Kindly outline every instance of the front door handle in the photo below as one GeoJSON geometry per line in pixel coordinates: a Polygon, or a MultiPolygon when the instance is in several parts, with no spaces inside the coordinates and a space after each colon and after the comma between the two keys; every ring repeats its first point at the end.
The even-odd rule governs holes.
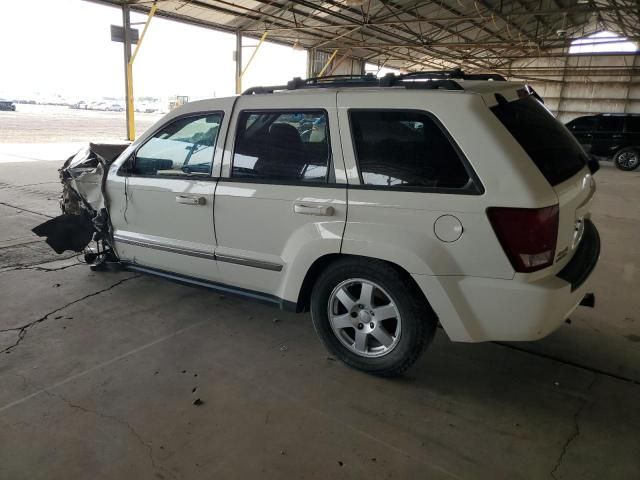
{"type": "Polygon", "coordinates": [[[307,204],[303,203],[294,203],[294,213],[300,214],[322,216],[332,216],[334,213],[334,209],[332,206],[307,204]]]}
{"type": "Polygon", "coordinates": [[[206,203],[206,198],[204,197],[193,197],[181,195],[179,195],[175,197],[176,202],[181,204],[190,205],[205,205],[206,203]]]}

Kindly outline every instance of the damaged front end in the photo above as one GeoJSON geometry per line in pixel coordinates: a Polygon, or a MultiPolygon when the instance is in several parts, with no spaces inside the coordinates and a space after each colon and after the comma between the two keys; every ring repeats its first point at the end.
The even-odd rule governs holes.
{"type": "Polygon", "coordinates": [[[69,158],[59,170],[60,177],[63,187],[60,203],[62,214],[36,227],[31,231],[41,237],[46,237],[46,242],[58,255],[65,251],[84,252],[85,261],[94,267],[105,266],[105,262],[117,262],[118,258],[113,249],[113,233],[109,216],[108,196],[105,188],[108,168],[129,145],[125,143],[119,144],[103,144],[91,143],[69,158]],[[96,248],[88,247],[93,240],[96,248]]]}

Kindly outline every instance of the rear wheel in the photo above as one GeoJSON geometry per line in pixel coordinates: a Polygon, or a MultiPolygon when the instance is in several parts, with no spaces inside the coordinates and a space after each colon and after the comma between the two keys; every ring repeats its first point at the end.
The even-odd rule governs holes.
{"type": "Polygon", "coordinates": [[[349,259],[336,262],[328,267],[321,275],[314,288],[311,299],[311,313],[315,329],[328,350],[349,366],[370,373],[383,376],[398,376],[412,365],[433,338],[437,321],[422,294],[406,275],[387,263],[374,260],[349,259]]]}
{"type": "Polygon", "coordinates": [[[621,170],[626,171],[631,171],[636,169],[640,164],[640,149],[633,147],[628,147],[620,150],[615,154],[613,159],[615,166],[621,170]]]}

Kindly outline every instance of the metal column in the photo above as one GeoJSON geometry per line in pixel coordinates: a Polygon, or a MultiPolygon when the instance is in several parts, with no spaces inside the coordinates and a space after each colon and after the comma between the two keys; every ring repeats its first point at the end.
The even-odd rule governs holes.
{"type": "Polygon", "coordinates": [[[242,94],[242,32],[237,30],[236,35],[236,42],[235,65],[235,86],[236,94],[242,94]]]}
{"type": "Polygon", "coordinates": [[[132,128],[132,121],[134,113],[132,110],[133,100],[131,97],[133,88],[132,84],[133,80],[132,75],[132,70],[130,66],[131,52],[130,19],[130,9],[128,4],[124,3],[122,6],[124,37],[124,58],[125,80],[126,102],[126,113],[127,135],[127,139],[131,141],[135,140],[135,132],[132,128]]]}

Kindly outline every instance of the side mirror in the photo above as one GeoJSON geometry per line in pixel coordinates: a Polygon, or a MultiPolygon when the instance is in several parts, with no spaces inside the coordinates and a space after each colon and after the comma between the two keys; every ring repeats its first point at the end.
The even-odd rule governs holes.
{"type": "Polygon", "coordinates": [[[596,173],[600,168],[600,164],[598,160],[591,156],[587,163],[587,165],[592,175],[596,173]]]}
{"type": "Polygon", "coordinates": [[[131,155],[121,166],[118,171],[118,175],[127,176],[131,175],[134,171],[135,157],[134,155],[131,155]]]}

